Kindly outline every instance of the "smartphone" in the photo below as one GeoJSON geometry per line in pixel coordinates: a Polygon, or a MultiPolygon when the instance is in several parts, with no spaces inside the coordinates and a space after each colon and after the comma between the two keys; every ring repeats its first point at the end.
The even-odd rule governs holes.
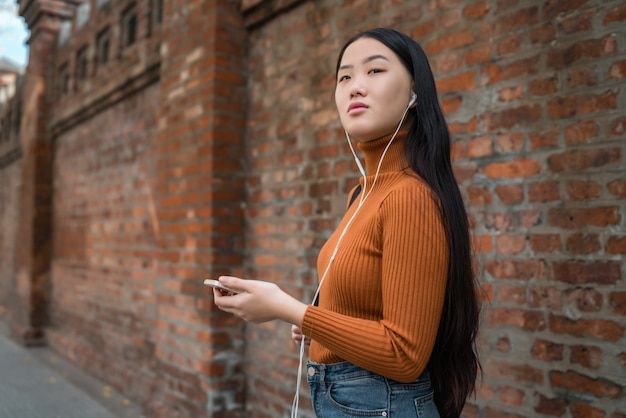
{"type": "Polygon", "coordinates": [[[211,279],[204,279],[204,284],[212,287],[221,290],[223,294],[232,295],[239,293],[241,293],[241,290],[238,290],[230,288],[222,284],[217,280],[211,279]]]}

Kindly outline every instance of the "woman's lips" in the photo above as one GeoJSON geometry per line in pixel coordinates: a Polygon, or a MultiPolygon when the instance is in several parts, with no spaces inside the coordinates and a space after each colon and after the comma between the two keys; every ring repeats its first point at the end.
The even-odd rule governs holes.
{"type": "Polygon", "coordinates": [[[348,114],[353,115],[361,113],[367,110],[368,106],[363,103],[359,102],[355,102],[350,104],[348,110],[348,114]]]}

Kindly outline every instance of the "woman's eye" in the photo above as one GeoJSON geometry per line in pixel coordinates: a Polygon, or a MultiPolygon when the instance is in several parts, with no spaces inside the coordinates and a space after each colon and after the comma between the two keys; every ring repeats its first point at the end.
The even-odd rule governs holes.
{"type": "Polygon", "coordinates": [[[340,77],[339,76],[338,82],[345,81],[343,80],[348,80],[350,77],[348,75],[344,75],[340,77]]]}
{"type": "Polygon", "coordinates": [[[372,69],[368,71],[370,72],[368,73],[380,73],[384,71],[381,69],[372,69]]]}

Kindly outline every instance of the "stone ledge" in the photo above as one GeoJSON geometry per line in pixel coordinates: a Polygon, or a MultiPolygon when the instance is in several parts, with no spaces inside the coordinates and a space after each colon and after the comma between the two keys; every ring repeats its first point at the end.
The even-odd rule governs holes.
{"type": "Polygon", "coordinates": [[[128,80],[122,84],[96,98],[89,103],[81,107],[75,112],[66,117],[55,121],[50,128],[51,136],[53,140],[62,133],[67,130],[103,111],[105,109],[123,100],[127,97],[145,88],[160,79],[160,61],[153,64],[136,76],[128,80]]]}
{"type": "Polygon", "coordinates": [[[242,0],[240,7],[244,20],[244,24],[248,30],[258,26],[299,5],[308,0],[242,0]]]}

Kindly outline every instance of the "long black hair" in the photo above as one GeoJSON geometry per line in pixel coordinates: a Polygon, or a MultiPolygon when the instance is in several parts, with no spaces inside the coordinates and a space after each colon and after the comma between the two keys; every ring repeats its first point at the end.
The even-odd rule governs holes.
{"type": "Polygon", "coordinates": [[[438,198],[441,217],[447,233],[449,252],[449,263],[444,305],[434,348],[428,365],[435,394],[435,401],[442,418],[451,418],[459,416],[469,395],[475,391],[475,384],[480,364],[476,350],[476,339],[479,323],[480,307],[477,294],[478,290],[473,265],[468,219],[463,200],[453,173],[450,158],[450,134],[439,103],[433,74],[426,54],[416,41],[398,31],[387,28],[376,28],[356,35],[347,42],[340,52],[337,63],[337,73],[346,48],[356,40],[365,37],[372,38],[381,42],[395,53],[412,76],[417,100],[406,141],[406,155],[411,168],[428,184],[438,198]]]}

